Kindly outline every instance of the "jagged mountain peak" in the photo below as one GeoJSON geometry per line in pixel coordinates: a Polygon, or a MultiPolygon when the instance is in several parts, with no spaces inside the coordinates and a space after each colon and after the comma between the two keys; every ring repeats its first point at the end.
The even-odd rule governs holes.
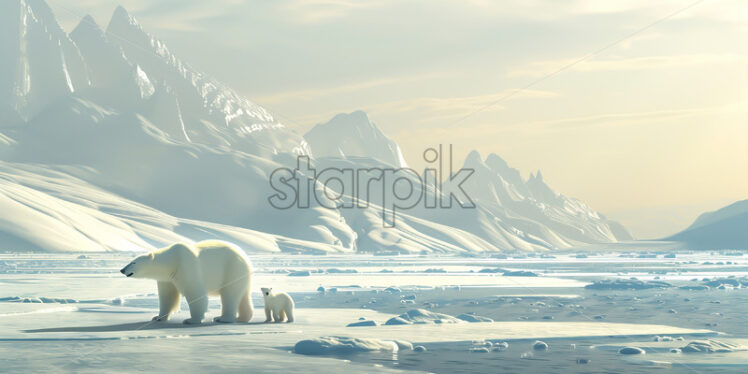
{"type": "Polygon", "coordinates": [[[78,39],[83,35],[95,35],[103,38],[104,32],[95,20],[91,15],[87,14],[80,21],[70,34],[70,35],[73,40],[78,39]]]}
{"type": "Polygon", "coordinates": [[[0,5],[0,126],[15,126],[25,123],[37,115],[48,105],[88,85],[84,64],[76,47],[57,22],[51,10],[43,0],[4,0],[0,5]]]}
{"type": "Polygon", "coordinates": [[[498,155],[494,153],[490,153],[486,158],[486,164],[490,166],[493,169],[506,169],[510,168],[507,162],[502,158],[498,155]]]}
{"type": "Polygon", "coordinates": [[[529,178],[528,176],[527,184],[537,184],[541,183],[545,184],[544,178],[542,173],[541,170],[538,170],[534,173],[530,173],[529,178]]]}
{"type": "Polygon", "coordinates": [[[365,112],[359,110],[349,113],[342,113],[335,116],[329,121],[317,125],[308,132],[304,136],[311,148],[313,155],[317,157],[366,157],[378,160],[397,167],[407,167],[399,146],[384,134],[374,122],[370,120],[365,112]]]}
{"type": "Polygon", "coordinates": [[[118,5],[115,9],[113,13],[110,21],[110,25],[113,23],[124,22],[131,25],[138,25],[137,21],[129,13],[122,5],[118,5]]]}
{"type": "Polygon", "coordinates": [[[154,38],[144,31],[134,16],[130,15],[124,7],[118,6],[111,17],[106,29],[106,34],[111,38],[118,42],[130,44],[137,47],[146,49],[150,47],[154,38]]]}
{"type": "Polygon", "coordinates": [[[468,167],[474,165],[479,165],[483,164],[483,160],[481,154],[480,156],[480,152],[476,150],[472,150],[467,154],[465,162],[465,166],[468,167]]]}

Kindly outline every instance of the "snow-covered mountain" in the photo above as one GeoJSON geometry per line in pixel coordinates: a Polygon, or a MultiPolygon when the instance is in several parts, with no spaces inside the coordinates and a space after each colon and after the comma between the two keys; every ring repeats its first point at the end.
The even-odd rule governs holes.
{"type": "Polygon", "coordinates": [[[468,156],[463,167],[475,170],[474,175],[463,185],[469,196],[474,199],[477,205],[490,212],[496,225],[526,241],[538,243],[545,247],[558,247],[562,248],[590,242],[612,242],[620,240],[632,240],[631,236],[623,226],[606,218],[579,200],[567,197],[551,189],[545,182],[540,171],[533,175],[525,182],[521,177],[519,171],[510,167],[505,161],[495,154],[489,154],[484,161],[477,152],[472,152],[468,156]]]}
{"type": "MultiPolygon", "coordinates": [[[[302,136],[284,126],[268,111],[179,60],[163,43],[149,34],[121,7],[117,9],[105,30],[87,15],[69,35],[64,32],[43,0],[10,0],[0,3],[0,167],[0,205],[7,214],[0,218],[0,249],[74,251],[147,249],[177,240],[226,239],[242,243],[248,251],[325,251],[470,252],[512,250],[547,250],[580,244],[628,239],[626,230],[578,201],[556,193],[547,186],[538,173],[526,181],[496,155],[483,160],[474,152],[465,163],[477,171],[466,187],[479,205],[474,209],[430,209],[419,206],[397,212],[395,228],[382,225],[388,219],[385,199],[392,193],[391,186],[375,186],[370,205],[354,209],[327,209],[328,201],[312,200],[309,208],[274,209],[267,199],[276,192],[269,184],[270,175],[281,167],[294,168],[297,155],[311,155],[313,167],[383,168],[406,167],[399,146],[383,134],[363,111],[339,115],[302,136]]],[[[415,186],[431,199],[444,193],[434,185],[414,180],[415,186]]],[[[322,192],[323,185],[315,182],[313,191],[322,192]]]]}
{"type": "Polygon", "coordinates": [[[0,64],[0,97],[4,127],[23,125],[61,101],[73,97],[88,100],[118,112],[136,112],[158,124],[163,132],[174,139],[218,147],[229,147],[233,150],[258,155],[273,155],[279,153],[309,154],[303,138],[280,123],[268,111],[244,98],[224,85],[194,70],[174,56],[162,42],[143,31],[136,20],[121,7],[116,8],[105,33],[90,16],[84,17],[69,36],[60,28],[48,6],[41,0],[9,0],[0,4],[1,51],[3,58],[0,64]]]}
{"type": "Polygon", "coordinates": [[[683,231],[663,240],[682,242],[686,248],[691,249],[717,250],[724,249],[748,249],[748,200],[741,200],[715,211],[701,214],[690,226],[683,231]]]}
{"type": "Polygon", "coordinates": [[[35,116],[52,103],[80,89],[87,87],[89,83],[84,63],[79,50],[57,23],[50,9],[43,0],[13,0],[0,2],[0,80],[0,128],[17,125],[35,116]]]}
{"type": "Polygon", "coordinates": [[[400,148],[394,141],[384,135],[378,127],[370,120],[364,111],[356,111],[348,114],[342,113],[337,115],[327,122],[317,125],[304,135],[315,157],[347,157],[347,156],[372,158],[396,167],[407,167],[400,148]]]}

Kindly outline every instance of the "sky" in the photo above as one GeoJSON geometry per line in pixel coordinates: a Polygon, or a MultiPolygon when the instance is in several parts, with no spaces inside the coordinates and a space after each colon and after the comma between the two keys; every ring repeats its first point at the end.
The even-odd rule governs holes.
{"type": "Polygon", "coordinates": [[[748,9],[743,0],[630,0],[626,1],[560,0],[375,0],[47,0],[64,29],[70,32],[84,15],[90,14],[105,27],[116,5],[123,5],[147,31],[164,41],[178,57],[272,111],[282,122],[301,133],[341,112],[364,110],[385,133],[399,143],[410,166],[423,168],[422,151],[439,144],[452,144],[457,164],[474,148],[484,155],[496,153],[526,176],[539,169],[553,189],[579,199],[625,225],[638,238],[660,238],[684,229],[701,213],[748,197],[748,9]]]}

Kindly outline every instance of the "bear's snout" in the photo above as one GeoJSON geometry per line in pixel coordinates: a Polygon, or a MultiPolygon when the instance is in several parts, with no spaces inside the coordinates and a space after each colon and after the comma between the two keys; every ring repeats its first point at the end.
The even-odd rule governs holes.
{"type": "Polygon", "coordinates": [[[127,268],[130,266],[129,263],[128,265],[121,269],[120,272],[128,277],[132,276],[134,273],[132,272],[128,272],[127,268]]]}

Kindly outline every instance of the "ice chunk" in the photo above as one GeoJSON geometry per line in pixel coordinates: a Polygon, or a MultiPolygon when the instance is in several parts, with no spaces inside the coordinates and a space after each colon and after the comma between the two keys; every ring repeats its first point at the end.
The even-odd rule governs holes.
{"type": "Polygon", "coordinates": [[[705,340],[697,340],[689,342],[687,345],[681,348],[682,352],[687,353],[719,353],[732,352],[746,349],[742,347],[734,344],[733,344],[710,339],[705,340]]]}
{"type": "Polygon", "coordinates": [[[329,337],[322,337],[315,339],[304,340],[297,342],[294,348],[294,353],[308,355],[348,354],[364,352],[373,352],[377,351],[388,352],[396,352],[400,349],[398,345],[395,341],[386,340],[344,337],[340,337],[333,336],[329,337]]]}
{"type": "Polygon", "coordinates": [[[473,323],[484,322],[494,322],[491,318],[480,316],[472,314],[461,314],[456,317],[457,318],[464,321],[473,323]]]}
{"type": "Polygon", "coordinates": [[[347,327],[358,327],[373,326],[377,326],[376,322],[371,320],[362,320],[364,321],[360,321],[348,324],[347,327]]]}
{"type": "Polygon", "coordinates": [[[307,270],[303,270],[305,271],[298,271],[289,273],[288,276],[299,277],[310,276],[311,274],[311,272],[307,270]]]}
{"type": "Polygon", "coordinates": [[[644,354],[647,352],[643,349],[638,347],[622,347],[618,352],[619,354],[628,355],[633,355],[644,354]]]}
{"type": "Polygon", "coordinates": [[[656,288],[668,288],[673,286],[665,281],[643,281],[635,279],[617,279],[615,280],[606,280],[596,281],[584,287],[588,289],[609,290],[629,290],[633,289],[636,290],[656,288]]]}
{"type": "Polygon", "coordinates": [[[400,315],[400,316],[392,318],[385,323],[387,325],[407,324],[448,323],[458,323],[463,321],[459,319],[445,314],[433,312],[422,309],[414,309],[400,315]]]}

